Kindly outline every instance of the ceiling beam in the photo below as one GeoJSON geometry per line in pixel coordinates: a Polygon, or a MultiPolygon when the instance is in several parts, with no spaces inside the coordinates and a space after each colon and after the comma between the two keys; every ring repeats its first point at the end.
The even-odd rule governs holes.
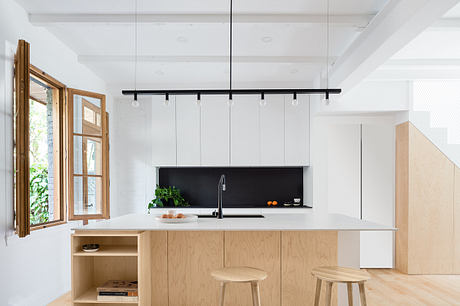
{"type": "MultiPolygon", "coordinates": [[[[133,23],[135,19],[135,14],[29,14],[29,21],[35,25],[45,25],[58,23],[133,23]]],[[[186,23],[190,24],[199,23],[229,23],[229,14],[138,14],[138,23],[151,23],[155,24],[174,23],[186,23]]],[[[325,24],[327,20],[326,15],[296,14],[234,14],[234,23],[289,23],[320,24],[325,24]]],[[[330,23],[335,26],[344,26],[360,28],[365,28],[375,15],[330,15],[330,23]]]]}
{"type": "Polygon", "coordinates": [[[435,69],[439,67],[443,67],[445,69],[454,68],[458,69],[460,65],[460,58],[435,58],[431,59],[423,58],[412,58],[410,59],[393,59],[389,60],[383,65],[379,69],[383,69],[387,70],[392,69],[396,70],[405,69],[415,69],[423,67],[430,69],[432,68],[435,69]]]}
{"type": "Polygon", "coordinates": [[[418,69],[396,70],[391,70],[381,69],[377,70],[369,75],[366,79],[367,80],[398,81],[421,80],[425,79],[438,80],[460,80],[460,69],[455,69],[418,69]]]}
{"type": "Polygon", "coordinates": [[[460,18],[442,18],[437,21],[433,23],[430,27],[430,29],[437,30],[460,29],[460,18]]]}
{"type": "MultiPolygon", "coordinates": [[[[238,63],[299,63],[322,64],[326,64],[326,57],[318,56],[233,56],[233,62],[238,63]]],[[[138,56],[138,62],[156,62],[179,63],[228,63],[229,59],[229,56],[138,56]]],[[[78,55],[78,61],[83,64],[107,62],[134,62],[135,58],[134,56],[126,55],[78,55]]]]}
{"type": "Polygon", "coordinates": [[[346,91],[353,87],[386,61],[394,54],[424,30],[440,18],[451,8],[457,4],[460,0],[390,0],[384,8],[373,20],[351,45],[341,58],[336,61],[330,71],[330,79],[329,83],[330,87],[338,87],[342,88],[346,91]]]}

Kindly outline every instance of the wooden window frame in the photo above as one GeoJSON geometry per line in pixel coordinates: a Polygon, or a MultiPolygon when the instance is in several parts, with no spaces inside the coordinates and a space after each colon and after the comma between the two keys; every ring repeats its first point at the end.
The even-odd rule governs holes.
{"type": "Polygon", "coordinates": [[[15,125],[15,179],[15,230],[19,237],[24,237],[30,234],[31,231],[66,223],[65,172],[64,152],[65,136],[64,131],[65,125],[65,102],[66,86],[36,67],[30,64],[30,46],[25,40],[19,40],[17,51],[15,58],[15,125]],[[57,109],[57,113],[53,111],[53,131],[59,136],[53,139],[54,177],[55,187],[53,195],[54,215],[53,220],[45,223],[30,225],[30,183],[29,136],[30,100],[34,100],[30,95],[30,76],[35,77],[53,89],[53,109],[57,109]]]}
{"type": "Polygon", "coordinates": [[[109,188],[109,178],[108,174],[109,156],[108,131],[108,115],[106,111],[106,97],[102,94],[87,91],[71,88],[67,88],[68,100],[67,114],[68,122],[67,126],[68,150],[68,161],[67,166],[69,170],[68,173],[68,220],[82,220],[86,221],[92,219],[110,219],[109,188]],[[74,136],[82,136],[98,138],[102,138],[102,175],[76,175],[74,172],[74,136]],[[93,177],[101,177],[102,181],[102,201],[101,214],[92,214],[74,215],[74,176],[80,177],[82,176],[93,177]],[[100,99],[101,103],[101,124],[102,134],[101,136],[97,136],[90,134],[78,133],[74,133],[74,128],[73,123],[74,119],[73,108],[73,96],[75,95],[85,96],[100,99]]]}
{"type": "Polygon", "coordinates": [[[53,88],[53,108],[57,109],[57,112],[53,112],[53,131],[57,131],[59,135],[58,140],[53,142],[54,173],[56,182],[54,192],[54,203],[59,202],[58,206],[58,210],[54,209],[54,220],[44,223],[33,225],[31,225],[31,230],[41,229],[66,223],[66,209],[67,205],[65,172],[66,174],[65,157],[65,147],[66,139],[65,135],[66,119],[65,113],[66,105],[66,85],[60,82],[42,70],[30,64],[30,74],[38,79],[53,88]],[[57,169],[56,165],[60,165],[57,169]]]}

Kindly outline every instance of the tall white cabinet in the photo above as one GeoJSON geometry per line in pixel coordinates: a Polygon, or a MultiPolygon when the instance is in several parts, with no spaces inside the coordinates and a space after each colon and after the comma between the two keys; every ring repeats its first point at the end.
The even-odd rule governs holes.
{"type": "Polygon", "coordinates": [[[309,97],[305,95],[298,95],[298,100],[293,102],[292,95],[265,95],[265,100],[261,102],[260,95],[234,95],[230,104],[227,96],[213,96],[203,95],[197,104],[197,96],[170,96],[169,103],[165,103],[165,96],[154,96],[152,103],[152,161],[154,166],[308,166],[310,162],[310,108],[309,97]]]}
{"type": "MultiPolygon", "coordinates": [[[[328,184],[328,212],[333,213],[339,213],[390,226],[394,226],[394,153],[395,147],[394,128],[393,124],[348,124],[341,124],[329,125],[327,134],[328,140],[327,164],[328,184]]],[[[361,268],[393,268],[393,232],[360,232],[360,254],[361,268]]]]}

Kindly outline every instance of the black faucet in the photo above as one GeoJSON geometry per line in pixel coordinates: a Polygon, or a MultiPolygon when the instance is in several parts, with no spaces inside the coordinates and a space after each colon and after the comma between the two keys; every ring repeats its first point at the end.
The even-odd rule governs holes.
{"type": "Polygon", "coordinates": [[[216,215],[218,219],[223,219],[223,214],[222,210],[223,206],[222,193],[224,191],[226,191],[226,179],[224,174],[222,174],[219,181],[218,186],[218,196],[217,211],[216,215]]]}

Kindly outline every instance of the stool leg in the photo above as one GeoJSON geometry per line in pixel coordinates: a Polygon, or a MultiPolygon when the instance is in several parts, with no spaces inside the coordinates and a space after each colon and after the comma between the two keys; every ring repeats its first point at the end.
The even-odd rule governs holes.
{"type": "Polygon", "coordinates": [[[219,305],[222,306],[224,306],[224,302],[225,292],[226,283],[225,282],[221,282],[220,292],[220,296],[219,301],[220,301],[219,305]]]}
{"type": "Polygon", "coordinates": [[[253,302],[253,306],[260,306],[260,298],[259,283],[257,282],[252,282],[251,284],[252,292],[253,302]]]}
{"type": "Polygon", "coordinates": [[[360,282],[362,283],[359,283],[359,290],[360,294],[361,306],[367,306],[365,291],[364,282],[360,282]]]}
{"type": "Polygon", "coordinates": [[[332,292],[332,287],[333,283],[331,282],[326,282],[326,306],[331,306],[332,292]]]}
{"type": "Polygon", "coordinates": [[[352,283],[347,283],[347,287],[348,299],[348,304],[349,306],[353,306],[353,300],[352,287],[352,283]]]}
{"type": "Polygon", "coordinates": [[[316,287],[315,299],[314,306],[319,306],[320,295],[321,291],[321,287],[322,283],[321,279],[318,278],[317,280],[316,287]]]}

